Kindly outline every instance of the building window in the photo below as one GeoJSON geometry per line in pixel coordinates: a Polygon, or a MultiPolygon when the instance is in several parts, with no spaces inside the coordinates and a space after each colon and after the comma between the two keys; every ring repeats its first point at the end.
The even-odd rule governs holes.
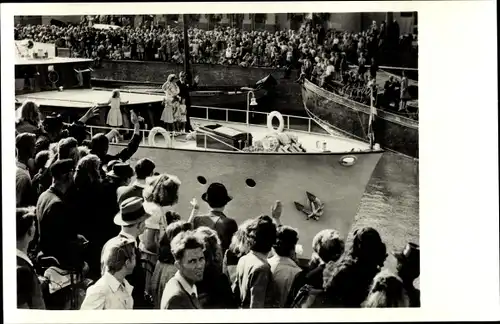
{"type": "Polygon", "coordinates": [[[255,23],[265,23],[266,19],[266,14],[255,14],[255,23]]]}
{"type": "Polygon", "coordinates": [[[400,17],[413,17],[414,13],[415,12],[401,12],[400,15],[400,17]]]}

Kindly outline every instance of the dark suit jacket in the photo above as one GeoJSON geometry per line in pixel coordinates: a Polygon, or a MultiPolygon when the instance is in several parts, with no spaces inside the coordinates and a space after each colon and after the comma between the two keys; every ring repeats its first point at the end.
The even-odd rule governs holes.
{"type": "Polygon", "coordinates": [[[181,98],[185,99],[186,105],[186,107],[189,107],[191,105],[190,96],[190,91],[191,91],[197,88],[197,84],[193,83],[193,84],[184,83],[184,84],[179,81],[176,82],[176,83],[180,90],[179,95],[181,98]]]}
{"type": "Polygon", "coordinates": [[[78,236],[77,219],[70,205],[65,199],[63,194],[52,186],[39,197],[36,207],[36,211],[40,224],[40,245],[41,251],[46,255],[56,257],[62,266],[77,266],[81,265],[81,252],[76,251],[78,236]]]}
{"type": "Polygon", "coordinates": [[[200,309],[201,307],[199,302],[197,298],[192,298],[177,279],[175,276],[168,281],[166,285],[162,296],[161,305],[161,309],[200,309]]]}
{"type": "Polygon", "coordinates": [[[238,226],[235,220],[226,216],[225,214],[217,211],[212,211],[207,215],[199,215],[194,217],[192,221],[193,227],[195,229],[199,227],[204,226],[208,227],[216,231],[221,241],[221,246],[224,252],[228,249],[233,235],[237,230],[238,226]],[[216,216],[220,217],[218,221],[214,222],[211,217],[216,216]]]}
{"type": "Polygon", "coordinates": [[[17,307],[25,309],[45,309],[45,305],[43,297],[42,292],[41,286],[37,275],[33,267],[27,261],[22,258],[18,256],[17,259],[17,307]]]}

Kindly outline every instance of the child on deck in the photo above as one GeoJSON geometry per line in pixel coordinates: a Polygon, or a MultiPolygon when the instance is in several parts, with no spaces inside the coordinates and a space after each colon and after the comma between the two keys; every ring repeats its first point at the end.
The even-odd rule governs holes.
{"type": "Polygon", "coordinates": [[[185,126],[187,119],[186,115],[187,113],[185,102],[185,99],[182,99],[180,105],[179,105],[177,110],[178,114],[177,124],[178,130],[182,132],[185,128],[185,126]]]}
{"type": "Polygon", "coordinates": [[[111,127],[123,127],[123,118],[122,113],[120,108],[121,104],[128,104],[128,101],[121,101],[119,89],[112,90],[111,98],[107,101],[109,102],[98,104],[101,105],[110,105],[110,109],[108,113],[107,118],[106,124],[111,127]]]}

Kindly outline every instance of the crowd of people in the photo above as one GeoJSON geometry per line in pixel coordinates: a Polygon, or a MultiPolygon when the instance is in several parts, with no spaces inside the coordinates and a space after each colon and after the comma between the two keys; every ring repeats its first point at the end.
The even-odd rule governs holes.
{"type": "MultiPolygon", "coordinates": [[[[315,26],[307,20],[298,31],[284,30],[274,32],[264,31],[243,31],[237,28],[218,26],[211,30],[189,28],[188,32],[190,56],[193,63],[228,64],[246,67],[253,66],[279,67],[290,66],[300,68],[302,61],[308,58],[314,62],[326,58],[334,60],[332,53],[342,51],[350,62],[357,62],[360,53],[364,53],[369,62],[371,58],[389,50],[396,52],[410,51],[414,35],[400,35],[398,21],[389,22],[388,27],[385,21],[378,24],[374,21],[372,26],[366,31],[358,33],[346,31],[327,30],[319,24],[315,26]]],[[[37,42],[45,42],[54,43],[59,47],[69,48],[75,57],[93,58],[97,60],[108,59],[120,60],[125,59],[172,62],[181,64],[183,60],[184,42],[181,28],[169,26],[164,27],[159,25],[133,27],[128,25],[115,29],[96,29],[83,22],[78,25],[63,26],[51,25],[24,26],[18,25],[15,30],[15,40],[31,39],[37,42]]]]}
{"type": "Polygon", "coordinates": [[[132,167],[129,162],[141,143],[140,118],[132,112],[130,118],[134,132],[127,146],[114,155],[108,152],[109,144],[119,132],[99,133],[87,140],[84,123],[98,113],[98,107],[92,107],[81,119],[66,127],[57,117],[47,115],[42,124],[38,107],[33,101],[26,101],[20,108],[20,116],[16,124],[16,188],[17,302],[19,308],[55,309],[176,309],[362,307],[420,307],[420,292],[412,284],[419,275],[419,246],[410,243],[400,252],[393,254],[398,261],[395,273],[382,270],[389,251],[378,233],[374,228],[360,228],[351,233],[352,243],[347,244],[336,229],[325,229],[319,232],[310,243],[314,252],[308,265],[303,265],[297,256],[299,231],[283,223],[286,219],[279,201],[272,206],[269,215],[256,215],[240,224],[225,213],[225,208],[233,200],[223,183],[211,183],[200,199],[210,207],[208,214],[200,214],[198,200],[193,198],[191,215],[180,215],[173,210],[179,200],[192,198],[179,195],[183,180],[174,175],[157,172],[155,162],[147,158],[141,159],[132,167]]]}

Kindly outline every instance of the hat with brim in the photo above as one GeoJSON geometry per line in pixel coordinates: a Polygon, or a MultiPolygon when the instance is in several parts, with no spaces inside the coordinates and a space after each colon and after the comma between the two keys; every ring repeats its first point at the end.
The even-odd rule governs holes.
{"type": "MultiPolygon", "coordinates": [[[[125,163],[117,163],[112,166],[112,170],[107,173],[107,176],[120,179],[125,179],[132,178],[134,174],[134,172],[132,168],[129,164],[125,163]]],[[[109,170],[109,165],[108,168],[109,170]]]]}
{"type": "Polygon", "coordinates": [[[418,264],[420,260],[420,252],[419,247],[417,244],[413,243],[408,243],[402,252],[394,252],[393,254],[398,261],[398,262],[403,263],[418,264]]]}
{"type": "Polygon", "coordinates": [[[120,211],[115,215],[114,219],[114,223],[119,226],[128,226],[132,225],[137,224],[148,219],[151,215],[146,212],[143,206],[143,198],[137,197],[130,197],[123,201],[120,205],[120,211]]]}
{"type": "Polygon", "coordinates": [[[202,195],[202,199],[210,205],[219,206],[224,206],[228,203],[233,199],[228,193],[226,188],[223,184],[219,183],[211,183],[206,192],[202,195]]]}

